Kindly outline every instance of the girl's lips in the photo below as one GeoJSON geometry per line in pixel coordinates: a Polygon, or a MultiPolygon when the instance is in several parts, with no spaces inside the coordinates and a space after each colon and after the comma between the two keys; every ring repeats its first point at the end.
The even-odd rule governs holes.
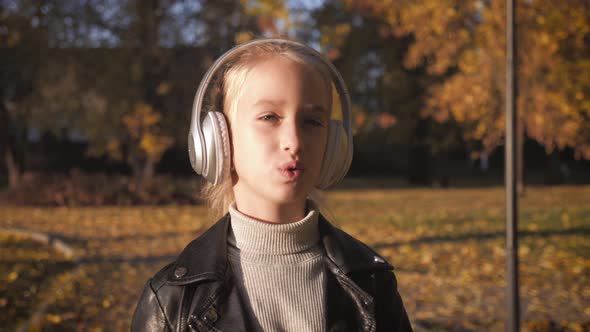
{"type": "Polygon", "coordinates": [[[302,170],[295,169],[291,170],[285,169],[281,169],[280,171],[281,175],[291,181],[295,181],[301,176],[302,170]]]}
{"type": "Polygon", "coordinates": [[[286,178],[290,181],[296,181],[301,175],[305,170],[305,169],[302,162],[296,161],[290,161],[285,163],[284,163],[279,167],[279,171],[282,176],[286,178]]]}

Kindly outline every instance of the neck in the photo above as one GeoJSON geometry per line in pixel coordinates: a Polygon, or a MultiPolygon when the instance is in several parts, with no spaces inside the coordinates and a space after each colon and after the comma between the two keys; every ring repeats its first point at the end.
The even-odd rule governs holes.
{"type": "Polygon", "coordinates": [[[238,211],[256,220],[268,223],[291,223],[303,219],[305,216],[305,209],[306,203],[305,199],[296,202],[282,203],[270,202],[267,200],[257,199],[254,197],[240,197],[240,195],[235,195],[235,206],[238,211]]]}

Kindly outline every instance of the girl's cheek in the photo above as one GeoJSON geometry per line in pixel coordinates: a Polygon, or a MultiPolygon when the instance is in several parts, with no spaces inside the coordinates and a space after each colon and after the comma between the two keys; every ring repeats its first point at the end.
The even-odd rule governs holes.
{"type": "Polygon", "coordinates": [[[268,123],[261,122],[257,122],[259,123],[256,123],[250,127],[251,135],[255,138],[267,139],[273,135],[275,131],[274,127],[268,123]]]}
{"type": "MultiPolygon", "coordinates": [[[[314,128],[314,130],[310,130],[308,134],[311,140],[312,140],[317,143],[322,142],[327,143],[328,132],[326,128],[314,128]]],[[[319,144],[318,144],[318,145],[322,146],[319,144]]]]}

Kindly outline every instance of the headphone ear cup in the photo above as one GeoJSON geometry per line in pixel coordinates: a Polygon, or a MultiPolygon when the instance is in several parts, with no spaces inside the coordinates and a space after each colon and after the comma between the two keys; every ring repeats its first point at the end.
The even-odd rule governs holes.
{"type": "Polygon", "coordinates": [[[346,161],[348,152],[347,140],[347,136],[340,120],[330,120],[330,124],[328,130],[328,139],[320,173],[316,182],[316,187],[320,189],[326,189],[340,180],[343,176],[344,168],[348,169],[346,161]]]}
{"type": "Polygon", "coordinates": [[[189,131],[188,142],[188,148],[189,160],[192,167],[197,174],[202,174],[203,170],[202,161],[202,157],[203,153],[198,135],[198,133],[196,136],[192,129],[189,131]]]}
{"type": "Polygon", "coordinates": [[[224,115],[219,112],[208,112],[202,124],[202,130],[205,142],[205,147],[206,161],[202,175],[210,182],[215,185],[221,183],[229,173],[230,154],[228,130],[224,115]]]}

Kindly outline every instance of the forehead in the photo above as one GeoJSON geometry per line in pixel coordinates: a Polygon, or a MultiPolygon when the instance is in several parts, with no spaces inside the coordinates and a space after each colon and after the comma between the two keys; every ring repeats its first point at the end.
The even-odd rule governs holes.
{"type": "Polygon", "coordinates": [[[302,106],[307,105],[311,106],[315,105],[320,106],[328,110],[331,103],[331,87],[329,79],[325,77],[313,66],[309,64],[293,60],[283,56],[276,56],[258,62],[251,67],[240,90],[241,98],[245,103],[256,103],[262,100],[274,103],[296,101],[302,106]]]}

